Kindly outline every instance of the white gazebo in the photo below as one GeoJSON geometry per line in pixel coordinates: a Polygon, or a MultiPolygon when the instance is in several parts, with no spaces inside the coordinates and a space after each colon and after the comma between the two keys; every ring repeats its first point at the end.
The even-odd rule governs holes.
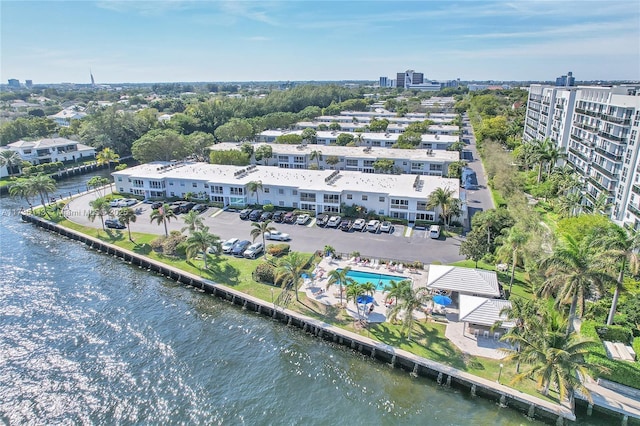
{"type": "Polygon", "coordinates": [[[459,298],[459,315],[458,320],[465,324],[464,330],[468,329],[469,333],[478,336],[497,339],[505,332],[516,325],[513,321],[508,321],[506,314],[501,313],[504,309],[511,307],[511,302],[501,299],[494,299],[461,294],[459,298]],[[497,322],[500,322],[499,327],[494,328],[497,322]]]}
{"type": "Polygon", "coordinates": [[[428,275],[427,288],[434,290],[444,290],[463,295],[493,297],[496,298],[501,296],[499,281],[495,272],[470,268],[459,267],[443,265],[430,265],[428,275]]]}

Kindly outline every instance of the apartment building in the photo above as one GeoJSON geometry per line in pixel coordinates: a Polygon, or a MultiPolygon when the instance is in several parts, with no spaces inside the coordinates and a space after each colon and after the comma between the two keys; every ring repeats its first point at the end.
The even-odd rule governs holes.
{"type": "Polygon", "coordinates": [[[25,141],[21,140],[7,145],[8,149],[18,152],[24,161],[28,161],[35,165],[52,162],[65,161],[72,161],[83,160],[95,157],[96,152],[95,148],[64,138],[50,138],[33,141],[25,141]]]}
{"type": "MultiPolygon", "coordinates": [[[[340,213],[342,203],[350,206],[355,204],[381,215],[413,221],[418,220],[434,221],[440,216],[439,208],[431,209],[427,207],[427,197],[438,188],[450,189],[456,199],[460,199],[459,180],[440,177],[408,175],[378,175],[351,171],[311,170],[289,169],[254,165],[243,167],[190,162],[171,163],[165,162],[154,162],[133,167],[112,173],[117,190],[122,194],[130,194],[153,198],[183,197],[189,192],[199,197],[228,206],[245,206],[258,200],[263,204],[272,204],[278,207],[303,209],[319,213],[323,212],[340,213]],[[249,182],[260,181],[263,186],[256,195],[247,189],[249,182]]],[[[464,223],[468,217],[464,196],[461,200],[461,214],[458,220],[464,223]]]]}
{"type": "MultiPolygon", "coordinates": [[[[460,131],[458,126],[439,124],[429,125],[428,132],[430,134],[455,135],[460,131]]],[[[349,122],[341,122],[337,123],[340,127],[340,131],[345,132],[350,132],[363,131],[370,122],[368,121],[353,121],[349,122]]],[[[311,128],[317,130],[321,125],[327,126],[327,123],[322,123],[314,121],[297,122],[294,128],[299,129],[311,128]]],[[[409,124],[399,123],[390,123],[387,127],[386,132],[391,133],[403,133],[409,124]]],[[[415,121],[420,122],[420,120],[416,120],[415,121]]]]}
{"type": "Polygon", "coordinates": [[[628,85],[609,87],[563,87],[532,85],[530,89],[523,139],[527,141],[549,139],[566,150],[567,161],[580,176],[583,182],[583,204],[588,208],[593,206],[601,197],[605,197],[611,206],[606,212],[613,221],[640,229],[640,166],[638,151],[640,124],[640,85],[628,85]]]}
{"type": "MultiPolygon", "coordinates": [[[[271,158],[266,161],[267,165],[295,169],[308,169],[313,168],[321,170],[329,169],[353,171],[358,171],[366,173],[382,173],[375,166],[377,160],[391,160],[393,164],[392,172],[397,173],[437,176],[447,176],[449,164],[459,161],[459,151],[429,150],[412,150],[385,148],[301,145],[270,144],[273,154],[271,158]],[[333,164],[332,158],[338,162],[333,164]]],[[[240,150],[241,144],[233,143],[219,143],[210,147],[211,150],[240,150]]],[[[252,157],[252,164],[257,164],[256,159],[252,157]]],[[[254,149],[258,148],[262,144],[255,144],[254,149]]],[[[263,159],[261,163],[265,163],[263,159]]]]}

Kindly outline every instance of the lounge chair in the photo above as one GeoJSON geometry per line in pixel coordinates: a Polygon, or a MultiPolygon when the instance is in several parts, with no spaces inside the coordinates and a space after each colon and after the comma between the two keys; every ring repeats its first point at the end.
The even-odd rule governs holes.
{"type": "Polygon", "coordinates": [[[402,273],[403,271],[403,264],[398,264],[396,270],[397,272],[402,273]]]}

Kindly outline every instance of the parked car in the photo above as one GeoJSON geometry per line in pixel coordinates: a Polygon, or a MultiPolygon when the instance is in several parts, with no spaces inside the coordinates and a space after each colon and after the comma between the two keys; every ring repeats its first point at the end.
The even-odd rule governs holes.
{"type": "Polygon", "coordinates": [[[150,206],[152,210],[159,209],[164,204],[161,202],[153,202],[150,206]]]}
{"type": "Polygon", "coordinates": [[[308,214],[303,214],[299,216],[298,216],[296,220],[296,224],[300,225],[304,225],[309,221],[310,217],[308,214]]]}
{"type": "Polygon", "coordinates": [[[360,218],[355,220],[352,226],[352,229],[356,231],[364,231],[366,225],[366,221],[364,219],[360,218]]]}
{"type": "Polygon", "coordinates": [[[181,206],[179,210],[179,213],[188,213],[196,204],[197,203],[191,202],[184,202],[181,206]]]}
{"type": "Polygon", "coordinates": [[[108,219],[104,221],[106,227],[112,229],[125,229],[126,227],[125,225],[121,223],[116,219],[108,219]]]}
{"type": "Polygon", "coordinates": [[[248,219],[250,214],[253,211],[250,209],[244,209],[242,210],[241,210],[239,215],[240,219],[244,220],[248,219]]]}
{"type": "Polygon", "coordinates": [[[368,223],[366,228],[368,232],[377,233],[379,229],[380,225],[380,221],[376,220],[370,220],[368,223]]]}
{"type": "Polygon", "coordinates": [[[297,214],[296,216],[293,212],[287,212],[284,217],[283,222],[291,224],[296,222],[297,218],[297,214]]]}
{"type": "Polygon", "coordinates": [[[259,219],[261,221],[266,221],[271,219],[274,213],[265,211],[265,212],[262,213],[259,219]]]}
{"type": "Polygon", "coordinates": [[[262,210],[257,210],[257,209],[251,211],[248,217],[250,221],[258,221],[260,217],[262,214],[262,210]]]}
{"type": "Polygon", "coordinates": [[[393,229],[393,224],[392,226],[391,222],[385,221],[384,220],[381,224],[379,229],[381,233],[382,232],[391,233],[393,229]]]}
{"type": "Polygon", "coordinates": [[[200,213],[204,212],[204,211],[209,207],[203,204],[196,204],[192,209],[192,210],[197,212],[200,213]]]}
{"type": "Polygon", "coordinates": [[[248,247],[243,253],[244,257],[247,258],[255,259],[264,249],[263,243],[259,242],[249,245],[248,247]]]}
{"type": "Polygon", "coordinates": [[[287,241],[291,239],[290,235],[279,231],[272,231],[264,234],[265,235],[265,239],[272,240],[283,241],[287,241]]]}
{"type": "Polygon", "coordinates": [[[129,207],[133,206],[138,203],[138,200],[129,198],[130,199],[125,199],[120,201],[118,206],[121,207],[129,207]]]}
{"type": "Polygon", "coordinates": [[[274,222],[278,222],[279,223],[283,221],[285,214],[285,212],[283,211],[275,211],[272,218],[274,222]]]}
{"type": "Polygon", "coordinates": [[[231,238],[222,243],[222,249],[223,253],[230,253],[234,246],[240,240],[237,238],[231,238]]]}
{"type": "Polygon", "coordinates": [[[316,224],[319,226],[326,226],[328,221],[329,221],[329,215],[327,214],[322,213],[316,216],[316,224]]]}
{"type": "Polygon", "coordinates": [[[439,238],[441,233],[441,229],[439,225],[431,225],[429,229],[429,237],[433,239],[437,239],[439,238]]]}
{"type": "Polygon", "coordinates": [[[110,201],[109,205],[111,206],[109,207],[119,207],[119,202],[123,200],[122,198],[118,198],[110,201]]]}
{"type": "Polygon", "coordinates": [[[175,213],[173,214],[178,214],[181,212],[182,206],[185,203],[182,201],[178,202],[174,202],[169,205],[170,209],[175,213]]]}
{"type": "Polygon", "coordinates": [[[340,216],[331,216],[326,225],[328,227],[337,228],[340,223],[342,219],[340,216]]]}
{"type": "Polygon", "coordinates": [[[343,219],[338,226],[339,229],[346,232],[349,231],[350,231],[352,225],[352,221],[347,219],[343,219]]]}
{"type": "Polygon", "coordinates": [[[245,252],[251,244],[251,242],[247,240],[244,240],[237,242],[233,247],[231,251],[231,255],[238,257],[243,257],[245,252]]]}

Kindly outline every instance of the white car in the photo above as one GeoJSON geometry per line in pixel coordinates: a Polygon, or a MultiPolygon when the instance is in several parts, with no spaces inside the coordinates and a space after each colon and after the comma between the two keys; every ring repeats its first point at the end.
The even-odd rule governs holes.
{"type": "Polygon", "coordinates": [[[370,220],[368,223],[366,228],[368,232],[377,233],[380,225],[380,221],[376,220],[370,220]]]}
{"type": "Polygon", "coordinates": [[[138,200],[136,199],[124,199],[119,202],[119,207],[129,207],[133,206],[138,203],[138,200]]]}
{"type": "Polygon", "coordinates": [[[333,227],[333,228],[337,227],[340,223],[342,219],[340,216],[332,216],[327,223],[326,227],[333,227]]]}
{"type": "Polygon", "coordinates": [[[263,251],[264,247],[262,243],[260,242],[259,242],[257,243],[252,244],[244,251],[243,256],[246,258],[254,259],[263,251]]]}
{"type": "Polygon", "coordinates": [[[269,240],[286,241],[290,240],[291,239],[290,235],[279,231],[273,231],[265,233],[265,239],[269,240]]]}
{"type": "Polygon", "coordinates": [[[296,223],[300,225],[304,225],[309,221],[310,217],[308,214],[303,214],[297,217],[299,218],[296,219],[296,223]]]}
{"type": "Polygon", "coordinates": [[[380,232],[390,233],[392,231],[393,227],[393,226],[390,222],[386,221],[383,221],[380,226],[380,232]]]}
{"type": "Polygon", "coordinates": [[[223,253],[230,253],[235,244],[240,241],[238,238],[232,238],[228,240],[227,240],[223,243],[222,244],[222,249],[223,253]]]}
{"type": "Polygon", "coordinates": [[[364,219],[360,218],[358,220],[357,218],[352,226],[352,229],[358,231],[362,231],[364,230],[366,225],[366,221],[364,219]]]}
{"type": "Polygon", "coordinates": [[[109,201],[111,202],[109,203],[110,207],[119,207],[119,203],[125,199],[119,198],[109,201]]]}

